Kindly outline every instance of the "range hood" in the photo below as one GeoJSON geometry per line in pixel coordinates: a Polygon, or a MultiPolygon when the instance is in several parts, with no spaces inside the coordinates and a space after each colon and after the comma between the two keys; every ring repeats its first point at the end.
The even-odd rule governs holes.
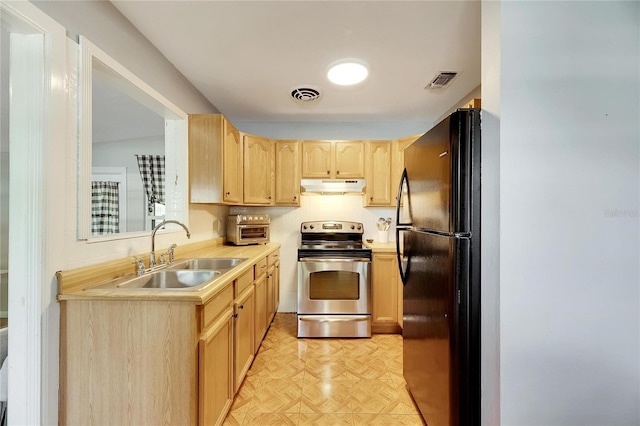
{"type": "Polygon", "coordinates": [[[310,193],[336,194],[353,193],[357,193],[362,194],[366,185],[366,181],[363,179],[301,179],[301,186],[305,192],[310,193]]]}

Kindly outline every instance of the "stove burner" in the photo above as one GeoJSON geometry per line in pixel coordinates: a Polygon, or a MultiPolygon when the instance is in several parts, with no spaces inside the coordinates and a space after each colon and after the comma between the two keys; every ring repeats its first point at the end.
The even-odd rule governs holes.
{"type": "Polygon", "coordinates": [[[298,251],[299,258],[316,257],[325,257],[332,256],[338,258],[371,258],[371,250],[363,246],[362,241],[363,227],[361,223],[340,221],[317,222],[305,222],[301,224],[301,244],[298,251]]]}

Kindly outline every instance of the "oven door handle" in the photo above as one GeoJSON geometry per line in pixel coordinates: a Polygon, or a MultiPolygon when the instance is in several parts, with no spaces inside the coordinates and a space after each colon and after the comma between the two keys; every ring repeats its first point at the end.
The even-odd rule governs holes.
{"type": "Polygon", "coordinates": [[[330,318],[314,316],[299,316],[299,321],[316,322],[324,323],[339,322],[351,322],[367,321],[371,318],[367,316],[356,316],[349,318],[344,317],[338,318],[330,318]]]}
{"type": "Polygon", "coordinates": [[[364,258],[329,258],[309,257],[299,258],[299,262],[347,262],[351,263],[360,262],[365,262],[370,263],[372,259],[364,258]]]}

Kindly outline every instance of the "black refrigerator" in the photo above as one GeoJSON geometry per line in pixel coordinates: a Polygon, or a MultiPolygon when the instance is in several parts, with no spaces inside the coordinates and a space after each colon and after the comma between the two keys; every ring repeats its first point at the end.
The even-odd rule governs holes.
{"type": "Polygon", "coordinates": [[[409,389],[428,426],[471,426],[480,424],[480,158],[480,111],[476,109],[459,109],[428,131],[404,151],[405,167],[399,188],[396,222],[396,239],[400,272],[403,283],[403,373],[409,389]]]}

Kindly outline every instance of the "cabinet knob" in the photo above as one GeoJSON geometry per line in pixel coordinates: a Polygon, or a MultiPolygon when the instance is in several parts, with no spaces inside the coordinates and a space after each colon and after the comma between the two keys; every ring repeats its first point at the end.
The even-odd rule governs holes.
{"type": "Polygon", "coordinates": [[[270,196],[266,197],[270,200],[273,198],[270,196]]]}
{"type": "Polygon", "coordinates": [[[226,192],[225,195],[229,196],[230,194],[230,192],[226,192]]]}
{"type": "Polygon", "coordinates": [[[373,201],[373,197],[370,197],[370,201],[373,201]]]}
{"type": "Polygon", "coordinates": [[[293,200],[296,201],[297,200],[297,196],[293,196],[293,200]]]}
{"type": "Polygon", "coordinates": [[[327,175],[330,175],[330,170],[327,170],[327,175]]]}
{"type": "Polygon", "coordinates": [[[337,170],[336,173],[338,176],[340,174],[339,170],[337,170]]]}
{"type": "Polygon", "coordinates": [[[235,313],[233,314],[232,315],[233,318],[237,318],[238,316],[239,315],[235,313]]]}
{"type": "Polygon", "coordinates": [[[244,309],[244,305],[239,305],[239,309],[244,309]]]}

